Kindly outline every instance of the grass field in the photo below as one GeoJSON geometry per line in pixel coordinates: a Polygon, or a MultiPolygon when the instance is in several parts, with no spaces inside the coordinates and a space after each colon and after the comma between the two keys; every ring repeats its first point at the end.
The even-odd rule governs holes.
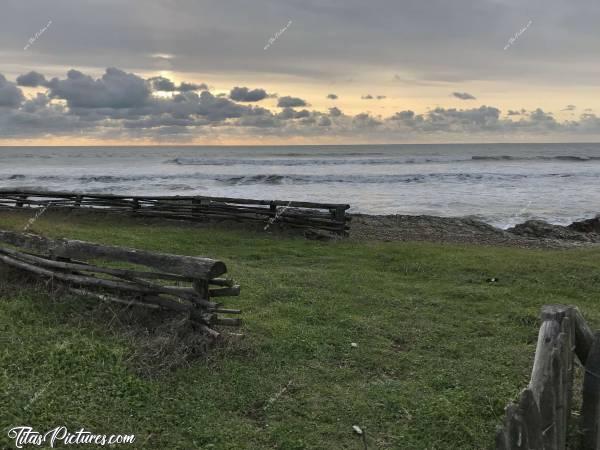
{"type": "MultiPolygon", "coordinates": [[[[577,304],[592,327],[600,326],[600,249],[551,251],[414,243],[356,242],[323,242],[239,231],[197,228],[175,224],[144,225],[140,220],[46,213],[32,228],[38,233],[182,254],[208,256],[224,260],[232,277],[242,285],[242,295],[229,301],[232,307],[242,307],[245,339],[211,351],[209,356],[159,378],[140,377],[128,368],[127,359],[132,343],[112,331],[103,320],[81,321],[86,305],[78,301],[54,301],[39,287],[17,284],[18,277],[6,273],[0,285],[0,447],[12,447],[6,431],[15,425],[29,425],[42,432],[63,424],[73,431],[82,427],[102,434],[135,433],[136,445],[122,448],[175,449],[363,449],[363,443],[351,428],[358,424],[366,433],[368,449],[491,449],[495,426],[499,423],[504,407],[528,381],[537,333],[539,308],[547,303],[577,304]],[[489,277],[499,278],[498,283],[487,283],[489,277]]],[[[29,216],[1,213],[0,229],[22,229],[29,216]]]]}

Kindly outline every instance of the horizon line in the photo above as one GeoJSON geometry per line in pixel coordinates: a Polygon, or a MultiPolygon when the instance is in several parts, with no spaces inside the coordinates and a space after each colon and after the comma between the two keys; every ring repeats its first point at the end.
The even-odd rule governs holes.
{"type": "Polygon", "coordinates": [[[471,142],[429,143],[381,143],[347,144],[137,144],[133,145],[129,144],[123,145],[114,144],[104,145],[35,145],[31,144],[7,145],[0,145],[0,150],[4,148],[56,148],[121,148],[141,148],[154,147],[158,148],[167,147],[179,147],[183,148],[200,147],[237,147],[241,148],[264,147],[335,147],[398,146],[455,145],[549,145],[572,144],[588,144],[599,145],[600,141],[570,141],[548,142],[539,141],[541,142],[471,142]]]}

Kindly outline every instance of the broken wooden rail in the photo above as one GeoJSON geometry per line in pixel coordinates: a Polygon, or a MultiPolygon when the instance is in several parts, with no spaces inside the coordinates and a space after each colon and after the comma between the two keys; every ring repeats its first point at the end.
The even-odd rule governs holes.
{"type": "Polygon", "coordinates": [[[268,228],[275,225],[279,226],[314,230],[341,235],[348,234],[350,217],[346,213],[350,206],[346,204],[336,204],[294,201],[264,200],[199,196],[131,196],[107,194],[90,194],[66,192],[55,192],[0,189],[0,208],[7,209],[32,207],[37,208],[50,205],[54,208],[100,209],[106,212],[125,212],[141,216],[188,220],[229,220],[256,223],[268,228]]]}
{"type": "Polygon", "coordinates": [[[539,332],[531,378],[528,387],[521,392],[516,403],[508,404],[502,426],[496,432],[496,450],[513,450],[520,449],[561,450],[574,447],[573,443],[567,442],[569,422],[573,400],[574,364],[576,356],[585,369],[583,388],[583,405],[579,429],[582,439],[581,448],[585,450],[600,449],[600,334],[594,335],[577,308],[572,306],[552,305],[543,307],[541,315],[542,323],[539,332]]]}
{"type": "Polygon", "coordinates": [[[228,270],[223,262],[209,258],[184,256],[103,245],[77,240],[51,239],[37,235],[0,230],[0,262],[40,277],[49,278],[67,286],[71,292],[104,301],[109,301],[155,309],[163,309],[182,312],[189,315],[189,319],[203,331],[217,338],[219,333],[211,327],[218,325],[239,326],[240,319],[220,316],[219,314],[237,315],[241,310],[224,308],[221,303],[215,302],[213,298],[240,295],[240,286],[224,276],[228,270]]]}

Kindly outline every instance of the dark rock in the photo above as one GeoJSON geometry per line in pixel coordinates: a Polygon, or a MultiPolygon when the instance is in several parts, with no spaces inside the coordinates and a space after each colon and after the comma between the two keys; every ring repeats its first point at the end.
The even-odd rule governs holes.
{"type": "Polygon", "coordinates": [[[581,221],[577,222],[574,222],[568,226],[569,229],[580,232],[587,233],[593,233],[600,234],[600,214],[594,218],[581,221]]]}
{"type": "Polygon", "coordinates": [[[545,238],[563,240],[579,241],[584,242],[594,242],[593,237],[565,226],[555,225],[539,220],[530,220],[511,228],[507,229],[506,231],[515,235],[539,238],[545,238]]]}
{"type": "Polygon", "coordinates": [[[424,215],[417,216],[411,215],[378,215],[352,214],[352,222],[349,233],[351,240],[384,241],[423,241],[462,244],[496,245],[526,248],[569,248],[600,244],[600,234],[578,232],[567,227],[557,226],[540,221],[531,221],[517,226],[509,230],[503,230],[483,222],[474,217],[440,217],[424,215]]]}

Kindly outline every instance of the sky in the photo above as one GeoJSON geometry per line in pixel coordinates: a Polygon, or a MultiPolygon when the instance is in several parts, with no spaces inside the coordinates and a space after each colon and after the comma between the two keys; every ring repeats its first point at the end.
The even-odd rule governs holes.
{"type": "Polygon", "coordinates": [[[600,140],[600,61],[597,56],[600,40],[600,3],[596,0],[373,0],[368,2],[353,0],[143,0],[3,0],[0,9],[0,145],[307,144],[490,142],[591,142],[600,140]]]}

